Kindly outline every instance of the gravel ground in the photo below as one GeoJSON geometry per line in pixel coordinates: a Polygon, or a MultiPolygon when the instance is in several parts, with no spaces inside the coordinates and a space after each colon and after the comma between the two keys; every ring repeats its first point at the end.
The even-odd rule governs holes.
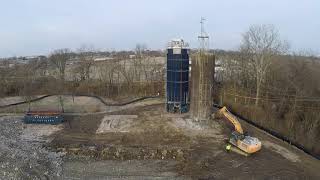
{"type": "Polygon", "coordinates": [[[114,132],[128,132],[133,123],[133,120],[137,118],[139,116],[135,115],[106,115],[102,120],[100,125],[96,132],[97,134],[101,133],[114,132]]]}
{"type": "Polygon", "coordinates": [[[68,116],[69,120],[64,129],[55,135],[55,139],[51,143],[52,148],[58,148],[77,158],[71,158],[64,161],[62,179],[183,179],[289,179],[293,180],[308,179],[320,179],[319,162],[293,147],[241,121],[244,128],[251,135],[260,139],[264,143],[261,151],[254,154],[249,157],[245,157],[235,153],[229,153],[225,151],[225,139],[233,130],[229,123],[221,119],[217,119],[206,122],[191,122],[187,114],[169,114],[164,111],[163,104],[141,105],[137,103],[133,106],[106,114],[98,114],[82,116],[68,116]],[[103,127],[107,132],[96,134],[98,127],[103,127]],[[129,129],[124,132],[116,127],[125,127],[130,124],[129,129]],[[78,159],[77,156],[88,156],[85,160],[78,159]],[[136,115],[132,122],[127,123],[132,115],[136,115]],[[117,121],[122,116],[124,125],[117,121]],[[178,150],[183,156],[178,157],[178,150]]]}
{"type": "Polygon", "coordinates": [[[170,160],[135,160],[119,161],[115,160],[103,161],[98,161],[84,158],[78,159],[73,158],[70,160],[67,159],[63,166],[64,166],[64,173],[61,177],[61,179],[79,179],[102,180],[150,180],[154,179],[159,180],[190,180],[192,178],[180,175],[175,171],[178,162],[170,160]]]}
{"type": "Polygon", "coordinates": [[[22,123],[22,117],[4,116],[6,117],[0,117],[0,178],[5,180],[10,179],[50,179],[54,179],[62,175],[62,158],[63,154],[51,152],[44,148],[43,147],[45,141],[29,141],[24,138],[29,136],[26,133],[25,128],[29,128],[22,123]]]}
{"type": "Polygon", "coordinates": [[[293,147],[241,121],[242,126],[253,136],[257,137],[264,143],[261,151],[249,157],[244,157],[234,153],[228,153],[224,151],[224,140],[231,131],[226,121],[218,120],[206,123],[190,121],[188,115],[170,114],[164,112],[164,106],[158,98],[120,107],[106,107],[103,112],[77,113],[65,115],[67,122],[59,126],[47,125],[26,125],[21,122],[22,116],[0,116],[0,180],[7,179],[127,179],[238,179],[320,179],[320,164],[318,160],[310,157],[293,147]],[[68,153],[68,155],[52,152],[43,147],[56,148],[68,153]],[[107,132],[96,134],[99,127],[107,132]],[[125,121],[119,121],[119,117],[123,117],[125,121]],[[178,153],[184,155],[177,158],[178,153]]]}

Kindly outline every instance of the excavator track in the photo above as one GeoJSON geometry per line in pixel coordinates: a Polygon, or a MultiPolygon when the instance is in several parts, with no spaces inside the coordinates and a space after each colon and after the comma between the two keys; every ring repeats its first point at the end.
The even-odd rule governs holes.
{"type": "Polygon", "coordinates": [[[227,143],[226,148],[227,152],[231,152],[231,151],[244,156],[246,157],[250,156],[250,154],[246,152],[245,152],[233,144],[229,143],[227,143]]]}

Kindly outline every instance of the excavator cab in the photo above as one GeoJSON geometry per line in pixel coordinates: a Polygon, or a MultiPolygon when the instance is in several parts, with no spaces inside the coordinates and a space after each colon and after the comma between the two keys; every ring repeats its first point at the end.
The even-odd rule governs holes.
{"type": "Polygon", "coordinates": [[[233,131],[231,135],[231,138],[238,140],[242,140],[245,139],[245,135],[237,132],[238,131],[233,131]]]}

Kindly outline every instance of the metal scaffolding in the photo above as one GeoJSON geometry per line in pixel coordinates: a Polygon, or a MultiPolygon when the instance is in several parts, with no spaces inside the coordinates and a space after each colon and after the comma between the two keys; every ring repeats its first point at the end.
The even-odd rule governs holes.
{"type": "Polygon", "coordinates": [[[191,115],[195,121],[203,120],[207,120],[210,116],[212,112],[213,94],[214,75],[215,57],[214,55],[208,53],[209,37],[204,29],[204,18],[201,18],[201,33],[198,37],[200,46],[199,50],[197,54],[192,60],[191,77],[192,77],[191,82],[192,83],[191,88],[191,105],[190,107],[191,111],[191,115]]]}

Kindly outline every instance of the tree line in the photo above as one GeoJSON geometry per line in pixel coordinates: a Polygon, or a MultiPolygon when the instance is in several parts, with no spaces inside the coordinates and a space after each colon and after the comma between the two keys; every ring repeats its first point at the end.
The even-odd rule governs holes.
{"type": "Polygon", "coordinates": [[[229,106],[234,111],[266,128],[273,130],[288,138],[293,142],[303,145],[307,149],[317,155],[320,155],[320,147],[319,143],[320,135],[320,75],[320,59],[306,51],[295,53],[290,51],[289,43],[281,39],[280,32],[272,25],[253,25],[243,34],[240,46],[237,51],[229,52],[220,51],[216,53],[217,59],[217,64],[219,64],[219,77],[217,77],[215,98],[218,103],[229,106]]]}
{"type": "MultiPolygon", "coordinates": [[[[41,94],[92,94],[112,98],[131,97],[151,95],[155,95],[159,93],[163,93],[164,85],[164,74],[163,61],[159,62],[153,55],[158,55],[153,52],[147,51],[146,46],[138,44],[133,52],[134,56],[129,58],[128,54],[121,52],[115,55],[102,56],[108,59],[101,61],[95,61],[95,59],[101,57],[101,53],[96,51],[93,47],[87,46],[83,46],[75,51],[68,49],[58,49],[51,52],[47,58],[43,60],[33,60],[25,64],[18,64],[12,67],[7,66],[0,68],[0,83],[1,87],[0,94],[1,97],[10,96],[20,96],[24,97],[26,101],[31,100],[35,96],[41,94]]],[[[63,97],[59,95],[59,100],[62,112],[64,110],[63,97]]]]}

